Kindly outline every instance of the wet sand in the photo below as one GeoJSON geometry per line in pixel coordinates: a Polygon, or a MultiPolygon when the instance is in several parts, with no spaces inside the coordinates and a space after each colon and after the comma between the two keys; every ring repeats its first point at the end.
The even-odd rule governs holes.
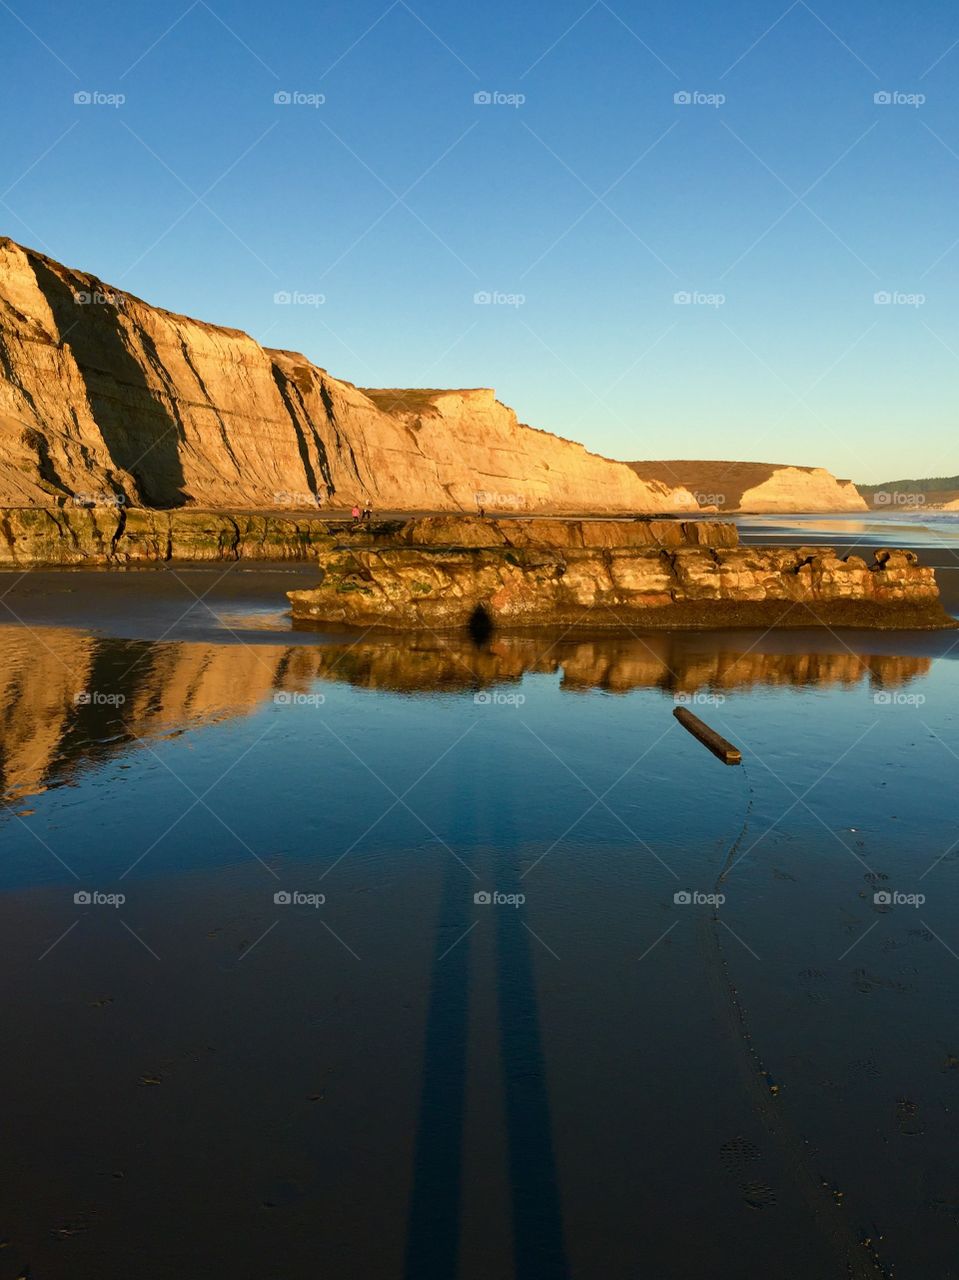
{"type": "Polygon", "coordinates": [[[312,570],[288,565],[0,574],[9,608],[0,618],[0,754],[7,802],[0,813],[0,1015],[8,1050],[0,1056],[5,1156],[0,1179],[0,1280],[258,1276],[556,1280],[653,1274],[667,1280],[954,1275],[959,1058],[954,1022],[959,881],[954,797],[959,645],[950,633],[817,632],[504,636],[479,649],[449,638],[293,633],[280,600],[312,570]],[[726,770],[672,720],[677,696],[702,698],[697,711],[745,751],[743,769],[726,770]],[[324,893],[323,908],[275,902],[277,890],[324,893]],[[78,889],[125,894],[122,906],[76,903],[78,889]],[[922,907],[877,902],[884,890],[924,893],[922,907]],[[478,890],[525,896],[523,905],[476,904],[478,890]],[[684,890],[725,895],[721,907],[676,901],[684,890]],[[75,701],[98,690],[124,702],[75,701]]]}

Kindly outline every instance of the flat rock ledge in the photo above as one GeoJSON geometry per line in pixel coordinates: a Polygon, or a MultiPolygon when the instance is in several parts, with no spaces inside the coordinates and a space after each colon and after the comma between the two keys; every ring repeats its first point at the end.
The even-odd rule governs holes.
{"type": "Polygon", "coordinates": [[[920,566],[914,552],[883,549],[874,553],[873,564],[854,554],[841,559],[829,547],[740,547],[736,527],[728,523],[673,520],[504,520],[458,517],[425,517],[351,532],[318,552],[320,583],[313,589],[289,592],[295,625],[331,625],[404,631],[542,627],[626,628],[833,627],[936,629],[959,626],[943,609],[933,568],[920,566]]]}

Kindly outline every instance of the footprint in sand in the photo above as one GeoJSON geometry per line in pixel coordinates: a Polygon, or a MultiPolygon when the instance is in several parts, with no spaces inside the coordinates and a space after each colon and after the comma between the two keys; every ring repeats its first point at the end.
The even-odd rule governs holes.
{"type": "Polygon", "coordinates": [[[775,1205],[777,1201],[776,1193],[767,1184],[755,1181],[742,1184],[743,1199],[747,1206],[753,1209],[761,1209],[775,1205]]]}
{"type": "Polygon", "coordinates": [[[755,1144],[741,1136],[737,1136],[720,1146],[720,1159],[726,1172],[736,1175],[745,1172],[747,1168],[760,1158],[760,1150],[755,1144]]]}
{"type": "Polygon", "coordinates": [[[896,1101],[896,1121],[899,1132],[910,1137],[922,1134],[924,1130],[920,1115],[919,1105],[907,1098],[901,1097],[896,1101]]]}

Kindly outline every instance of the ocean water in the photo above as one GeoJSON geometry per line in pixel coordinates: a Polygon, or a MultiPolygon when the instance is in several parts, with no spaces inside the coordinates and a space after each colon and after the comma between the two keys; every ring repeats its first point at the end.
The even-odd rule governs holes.
{"type": "Polygon", "coordinates": [[[745,633],[496,636],[483,645],[436,635],[385,637],[292,632],[281,601],[310,571],[204,569],[172,573],[5,575],[0,646],[0,756],[5,805],[0,820],[0,1006],[4,1160],[0,1168],[0,1277],[64,1277],[586,1277],[957,1276],[959,1095],[959,850],[954,779],[959,761],[959,647],[955,634],[745,633]],[[721,765],[672,716],[684,704],[742,748],[743,767],[721,765]]]}
{"type": "Polygon", "coordinates": [[[959,548],[959,512],[926,510],[922,506],[910,508],[893,507],[887,511],[881,508],[865,513],[854,513],[738,516],[734,518],[743,539],[752,542],[776,541],[780,539],[825,541],[834,540],[845,546],[855,543],[863,547],[898,545],[941,551],[959,548]]]}

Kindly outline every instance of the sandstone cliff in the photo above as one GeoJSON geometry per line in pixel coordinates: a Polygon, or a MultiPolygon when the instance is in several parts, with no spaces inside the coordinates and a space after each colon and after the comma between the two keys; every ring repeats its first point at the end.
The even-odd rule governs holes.
{"type": "Polygon", "coordinates": [[[297,353],[265,349],[247,334],[164,311],[11,241],[0,238],[0,506],[53,506],[58,498],[147,507],[195,506],[234,510],[316,506],[317,499],[342,506],[369,499],[381,508],[474,510],[478,502],[493,510],[687,512],[698,506],[684,487],[641,478],[629,466],[588,453],[582,446],[522,425],[488,388],[453,391],[366,391],[329,375],[297,353]]]}
{"type": "Polygon", "coordinates": [[[701,506],[715,506],[718,510],[755,513],[864,511],[869,508],[852,481],[837,478],[825,469],[768,463],[674,460],[633,462],[629,464],[641,475],[667,483],[681,485],[693,492],[701,506]]]}
{"type": "Polygon", "coordinates": [[[289,592],[295,621],[404,629],[432,628],[553,626],[592,628],[770,626],[948,627],[957,625],[942,609],[934,569],[919,566],[914,552],[878,550],[871,566],[858,556],[837,557],[833,548],[739,547],[734,526],[699,522],[503,521],[425,517],[353,545],[336,545],[319,557],[320,584],[314,589],[289,592]]]}

